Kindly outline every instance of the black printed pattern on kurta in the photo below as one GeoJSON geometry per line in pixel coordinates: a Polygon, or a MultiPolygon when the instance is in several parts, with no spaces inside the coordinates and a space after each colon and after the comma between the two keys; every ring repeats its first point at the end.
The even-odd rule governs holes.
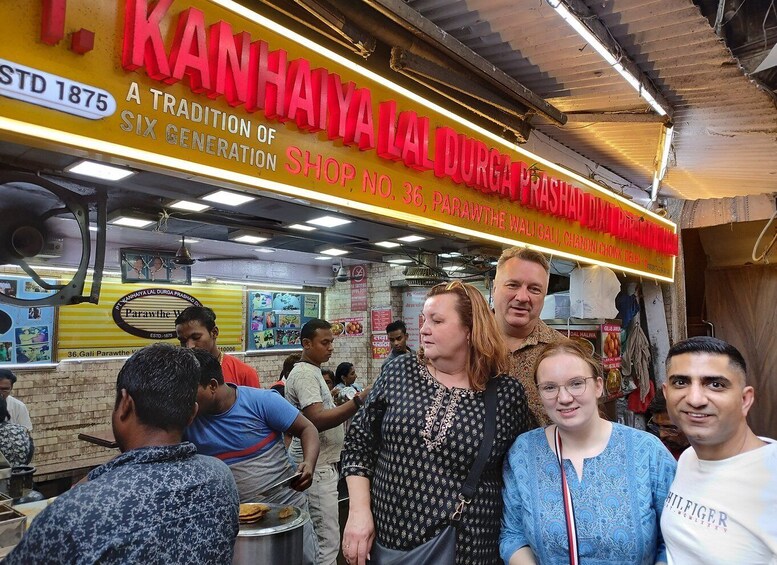
{"type": "Polygon", "coordinates": [[[17,466],[29,464],[33,454],[33,442],[29,432],[24,426],[10,422],[0,423],[0,450],[3,454],[11,466],[17,466]]]}
{"type": "Polygon", "coordinates": [[[228,564],[232,562],[233,547],[238,531],[238,494],[232,474],[224,463],[214,458],[198,455],[193,444],[187,442],[171,446],[140,448],[126,452],[90,473],[88,482],[77,486],[62,495],[36,517],[24,538],[3,563],[10,565],[53,564],[156,564],[163,565],[186,564],[228,564]]]}
{"type": "MultiPolygon", "coordinates": [[[[342,454],[342,474],[371,477],[371,502],[378,540],[386,547],[405,550],[415,547],[439,533],[444,527],[465,479],[475,459],[484,434],[483,422],[485,416],[484,393],[460,389],[447,389],[438,383],[414,357],[407,355],[390,362],[374,386],[364,406],[353,419],[342,454]]],[[[529,429],[530,418],[522,386],[515,378],[499,375],[497,393],[496,434],[494,445],[472,502],[465,510],[457,542],[457,563],[463,565],[489,565],[499,562],[498,541],[502,511],[502,466],[504,455],[519,434],[529,429]]]]}

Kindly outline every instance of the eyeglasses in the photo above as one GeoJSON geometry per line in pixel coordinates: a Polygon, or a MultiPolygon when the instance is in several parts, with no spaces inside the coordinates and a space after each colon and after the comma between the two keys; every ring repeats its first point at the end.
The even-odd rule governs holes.
{"type": "Polygon", "coordinates": [[[558,396],[562,387],[573,397],[577,397],[581,395],[585,392],[587,384],[587,380],[591,379],[595,379],[598,377],[588,377],[584,378],[575,378],[562,385],[558,385],[554,383],[549,383],[543,384],[538,387],[541,397],[547,400],[555,400],[558,396]]]}
{"type": "Polygon", "coordinates": [[[676,434],[680,431],[678,427],[670,424],[659,424],[654,421],[652,416],[648,421],[646,426],[648,430],[652,432],[657,435],[659,434],[659,431],[672,434],[676,434]]]}

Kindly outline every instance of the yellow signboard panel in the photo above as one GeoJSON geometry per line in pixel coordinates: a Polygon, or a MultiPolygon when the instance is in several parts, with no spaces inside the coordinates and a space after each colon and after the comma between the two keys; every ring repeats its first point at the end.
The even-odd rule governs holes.
{"type": "MultiPolygon", "coordinates": [[[[59,309],[58,333],[58,359],[62,361],[68,359],[108,357],[129,355],[141,347],[160,341],[167,335],[175,335],[175,318],[182,309],[196,303],[212,308],[216,312],[219,330],[218,345],[224,351],[242,351],[244,347],[244,291],[238,287],[202,285],[154,287],[152,282],[148,285],[136,284],[124,284],[114,279],[103,280],[99,305],[81,304],[59,309]]],[[[174,338],[167,338],[172,343],[178,343],[174,338]]]]}
{"type": "Polygon", "coordinates": [[[586,180],[516,146],[229,0],[121,0],[49,2],[6,0],[0,28],[4,42],[0,71],[0,137],[44,146],[67,146],[67,150],[146,167],[240,184],[254,189],[267,190],[503,244],[529,244],[548,252],[671,281],[677,246],[675,225],[586,180]]]}

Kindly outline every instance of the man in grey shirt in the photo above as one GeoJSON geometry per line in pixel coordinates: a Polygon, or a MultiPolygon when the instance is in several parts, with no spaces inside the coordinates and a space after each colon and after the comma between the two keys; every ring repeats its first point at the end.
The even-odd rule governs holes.
{"type": "MultiPolygon", "coordinates": [[[[313,478],[313,485],[307,490],[310,514],[319,544],[318,565],[332,565],[336,563],[340,542],[337,483],[339,478],[338,466],[344,438],[343,423],[355,414],[363,404],[370,387],[355,395],[353,399],[339,406],[335,406],[332,396],[321,374],[320,366],[328,361],[332,355],[334,338],[330,323],[321,319],[312,319],[303,325],[300,336],[303,348],[301,360],[293,367],[286,381],[285,394],[287,400],[301,411],[303,415],[315,425],[319,432],[320,451],[313,478]]],[[[298,438],[293,438],[290,448],[290,454],[298,463],[302,457],[301,444],[298,438]]]]}

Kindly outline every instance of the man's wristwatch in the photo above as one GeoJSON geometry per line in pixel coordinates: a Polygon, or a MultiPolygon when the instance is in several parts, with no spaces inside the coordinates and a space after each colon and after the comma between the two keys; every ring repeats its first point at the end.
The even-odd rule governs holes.
{"type": "Polygon", "coordinates": [[[364,404],[364,401],[358,394],[353,397],[354,404],[355,403],[357,406],[357,408],[361,408],[364,404]]]}

